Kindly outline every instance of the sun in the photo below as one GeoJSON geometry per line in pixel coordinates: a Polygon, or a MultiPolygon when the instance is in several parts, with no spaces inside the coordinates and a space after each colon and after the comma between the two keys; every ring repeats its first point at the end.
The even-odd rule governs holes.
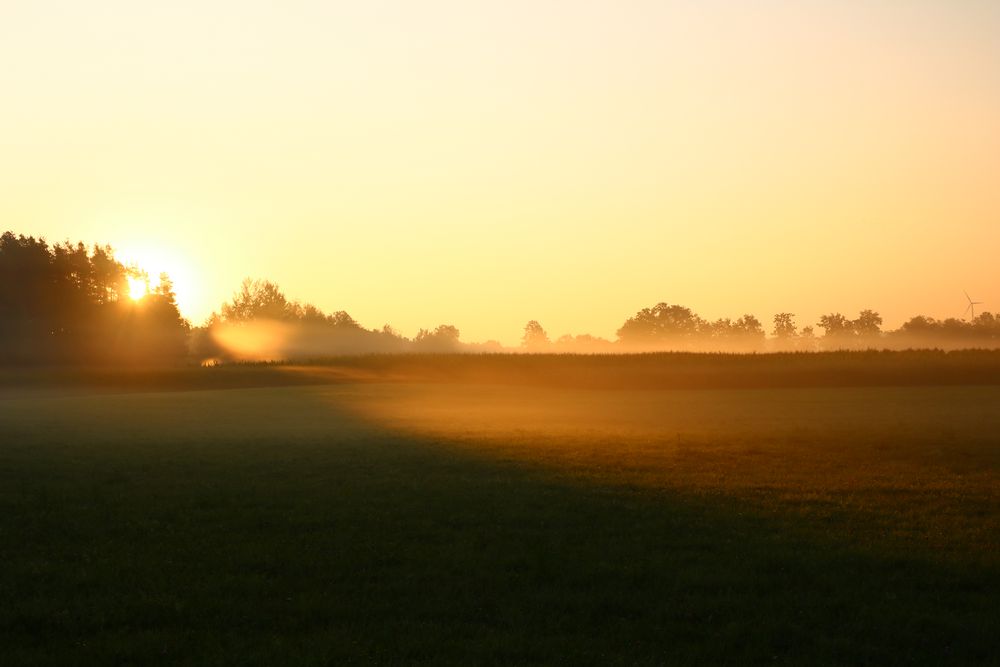
{"type": "Polygon", "coordinates": [[[156,245],[151,242],[136,241],[132,243],[119,243],[116,247],[119,252],[115,254],[125,266],[134,267],[139,277],[134,279],[130,277],[128,283],[128,293],[131,300],[140,301],[154,291],[159,284],[159,277],[163,272],[169,276],[177,305],[181,312],[187,316],[199,305],[197,286],[197,276],[188,260],[181,253],[173,252],[162,244],[156,245]]]}
{"type": "Polygon", "coordinates": [[[143,298],[148,292],[148,288],[147,281],[140,277],[130,277],[127,278],[128,281],[129,295],[131,299],[137,301],[143,298]]]}

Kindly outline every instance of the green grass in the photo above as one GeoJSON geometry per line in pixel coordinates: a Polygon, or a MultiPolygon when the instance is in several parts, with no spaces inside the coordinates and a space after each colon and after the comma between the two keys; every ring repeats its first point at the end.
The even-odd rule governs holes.
{"type": "Polygon", "coordinates": [[[337,384],[222,390],[123,391],[8,387],[0,397],[0,664],[411,664],[417,662],[464,664],[997,664],[1000,572],[1000,387],[990,385],[699,390],[566,388],[538,378],[535,383],[343,381],[337,384]]]}

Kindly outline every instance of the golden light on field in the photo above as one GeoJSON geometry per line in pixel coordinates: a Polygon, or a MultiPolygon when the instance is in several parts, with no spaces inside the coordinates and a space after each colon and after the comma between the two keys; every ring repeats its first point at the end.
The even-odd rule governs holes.
{"type": "Polygon", "coordinates": [[[129,296],[132,300],[136,301],[140,300],[146,296],[148,292],[148,285],[146,280],[141,277],[133,277],[131,276],[127,278],[129,291],[129,296]]]}

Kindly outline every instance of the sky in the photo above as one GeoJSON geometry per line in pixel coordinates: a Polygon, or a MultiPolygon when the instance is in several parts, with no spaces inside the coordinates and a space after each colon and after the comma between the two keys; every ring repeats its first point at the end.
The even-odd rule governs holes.
{"type": "Polygon", "coordinates": [[[0,227],[49,239],[110,243],[122,258],[173,276],[183,314],[198,325],[249,277],[272,279],[292,298],[349,313],[368,328],[390,323],[406,335],[444,323],[458,325],[464,340],[515,343],[527,319],[538,319],[552,335],[589,333],[609,337],[636,310],[663,301],[689,306],[705,318],[794,311],[800,325],[814,324],[821,313],[876,308],[891,327],[918,313],[944,318],[963,315],[966,290],[987,309],[1000,311],[1000,4],[996,0],[594,1],[581,0],[267,1],[3,0],[0,11],[0,227]]]}

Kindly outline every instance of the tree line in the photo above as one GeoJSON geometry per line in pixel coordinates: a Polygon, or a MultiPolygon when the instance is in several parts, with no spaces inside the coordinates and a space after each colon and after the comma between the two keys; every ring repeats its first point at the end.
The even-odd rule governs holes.
{"type": "Polygon", "coordinates": [[[313,306],[289,301],[277,286],[267,281],[246,280],[238,291],[198,334],[203,356],[225,359],[241,353],[238,335],[227,345],[224,330],[252,331],[255,323],[290,323],[276,339],[274,358],[317,357],[334,354],[380,352],[494,352],[517,351],[537,353],[612,353],[668,350],[742,352],[847,350],[852,349],[979,348],[1000,347],[1000,319],[986,311],[970,321],[954,319],[937,320],[923,316],[914,317],[895,330],[884,331],[882,315],[873,310],[863,310],[853,319],[839,313],[822,314],[815,326],[799,327],[792,312],[774,314],[769,332],[755,315],[706,320],[687,307],[662,303],[638,311],[617,330],[615,341],[587,334],[568,334],[552,339],[537,319],[526,323],[519,347],[511,349],[491,340],[485,343],[462,343],[459,330],[454,325],[442,325],[432,330],[422,329],[410,340],[387,325],[380,329],[366,330],[343,310],[327,315],[313,306]]]}
{"type": "Polygon", "coordinates": [[[749,352],[900,348],[1000,348],[1000,319],[985,311],[971,320],[913,317],[896,330],[883,330],[883,318],[874,310],[862,310],[854,319],[837,312],[824,315],[813,325],[799,327],[792,312],[776,313],[767,329],[755,315],[706,320],[687,307],[662,303],[640,310],[626,319],[612,340],[586,334],[551,337],[536,319],[526,323],[519,347],[507,348],[497,342],[463,343],[458,328],[446,323],[407,338],[388,325],[367,330],[345,311],[326,313],[312,305],[290,300],[274,282],[248,279],[201,327],[192,327],[179,312],[169,276],[164,275],[140,300],[129,299],[130,282],[150,280],[140,268],[118,262],[111,247],[64,243],[48,244],[44,239],[4,233],[0,238],[0,362],[33,364],[172,363],[207,360],[289,359],[363,353],[544,352],[609,353],[665,350],[749,352]]]}
{"type": "Polygon", "coordinates": [[[461,343],[459,328],[444,323],[432,329],[420,329],[412,339],[404,336],[387,324],[378,329],[366,329],[345,311],[336,311],[328,314],[311,304],[304,304],[288,299],[275,283],[265,280],[245,279],[233,297],[210,316],[205,326],[194,330],[192,337],[192,351],[198,358],[222,361],[259,358],[278,359],[317,357],[346,354],[422,352],[427,353],[455,353],[483,347],[461,343]]]}
{"type": "Polygon", "coordinates": [[[136,267],[129,267],[116,260],[111,247],[66,243],[50,245],[45,240],[6,233],[0,236],[0,361],[7,363],[47,364],[170,363],[186,360],[189,354],[188,342],[190,325],[179,313],[169,276],[161,276],[160,282],[140,303],[128,298],[131,280],[149,282],[149,276],[136,267]]]}
{"type": "Polygon", "coordinates": [[[924,316],[914,316],[896,330],[883,330],[883,318],[876,310],[864,309],[854,319],[837,312],[821,315],[815,326],[809,325],[798,328],[794,313],[784,312],[774,314],[769,333],[755,316],[747,314],[734,320],[727,318],[708,321],[684,306],[660,303],[650,308],[644,308],[628,319],[618,331],[616,344],[629,348],[740,351],[805,351],[859,349],[964,348],[1000,346],[1000,319],[989,312],[980,313],[973,321],[951,318],[940,320],[924,316]],[[824,331],[817,336],[816,326],[824,331]]]}

